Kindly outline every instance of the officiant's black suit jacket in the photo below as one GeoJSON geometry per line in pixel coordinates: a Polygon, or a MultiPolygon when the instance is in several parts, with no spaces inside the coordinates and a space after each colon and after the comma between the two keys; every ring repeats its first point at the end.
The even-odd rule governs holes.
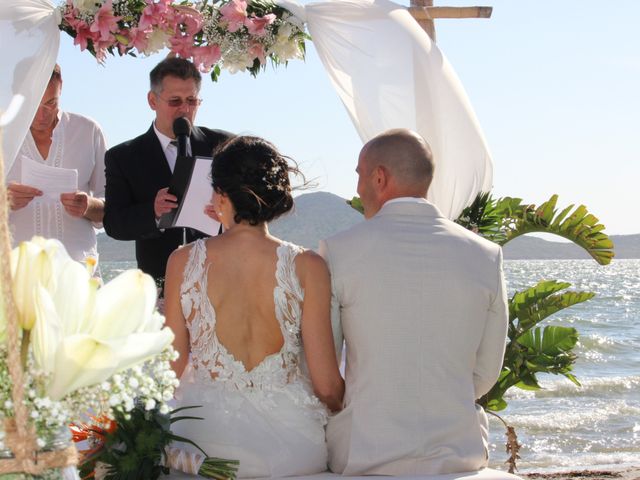
{"type": "MultiPolygon", "coordinates": [[[[157,136],[152,126],[145,134],[111,148],[105,154],[105,167],[106,177],[104,227],[107,234],[116,240],[135,240],[137,264],[140,269],[157,279],[164,277],[168,257],[183,241],[183,229],[175,228],[162,231],[157,228],[154,210],[154,202],[157,192],[161,189],[169,186],[172,174],[157,136]]],[[[213,149],[233,135],[221,130],[213,130],[202,127],[193,127],[190,138],[192,152],[194,156],[211,156],[213,149]]],[[[187,228],[187,243],[205,235],[187,228]]]]}

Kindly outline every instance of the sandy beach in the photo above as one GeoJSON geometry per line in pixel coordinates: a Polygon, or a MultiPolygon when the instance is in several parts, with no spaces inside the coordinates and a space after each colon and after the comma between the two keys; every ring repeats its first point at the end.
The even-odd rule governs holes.
{"type": "Polygon", "coordinates": [[[561,472],[543,473],[538,473],[534,472],[528,473],[515,473],[525,479],[538,480],[636,480],[640,479],[640,466],[631,468],[621,469],[583,470],[570,470],[561,472]]]}

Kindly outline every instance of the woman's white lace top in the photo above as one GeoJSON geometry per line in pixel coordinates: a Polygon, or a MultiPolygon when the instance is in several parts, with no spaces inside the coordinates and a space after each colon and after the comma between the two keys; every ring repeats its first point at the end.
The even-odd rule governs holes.
{"type": "Polygon", "coordinates": [[[277,250],[276,285],[274,292],[275,314],[280,326],[284,341],[281,350],[264,358],[261,363],[248,372],[243,363],[235,359],[219,340],[216,334],[216,313],[207,295],[207,277],[209,266],[206,265],[206,248],[204,240],[199,240],[193,244],[184,273],[184,278],[181,288],[181,306],[185,318],[190,319],[187,324],[191,341],[191,366],[196,380],[202,384],[223,382],[225,387],[241,390],[249,388],[265,390],[281,388],[303,377],[300,370],[301,341],[300,336],[301,307],[304,295],[295,271],[295,257],[304,249],[289,243],[282,243],[277,250]]]}

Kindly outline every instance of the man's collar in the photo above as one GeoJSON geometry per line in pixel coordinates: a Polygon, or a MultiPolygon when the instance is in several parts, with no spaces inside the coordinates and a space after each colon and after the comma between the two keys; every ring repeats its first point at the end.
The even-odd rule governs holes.
{"type": "Polygon", "coordinates": [[[163,151],[167,149],[168,146],[173,139],[165,135],[157,129],[156,125],[154,120],[153,125],[153,129],[161,144],[163,151]]]}
{"type": "Polygon", "coordinates": [[[417,197],[401,197],[387,201],[373,217],[389,215],[424,215],[436,217],[444,217],[440,211],[434,204],[423,198],[417,197]]]}
{"type": "Polygon", "coordinates": [[[396,203],[420,203],[425,204],[429,203],[425,198],[421,197],[399,197],[388,200],[384,203],[382,207],[389,204],[396,203]]]}

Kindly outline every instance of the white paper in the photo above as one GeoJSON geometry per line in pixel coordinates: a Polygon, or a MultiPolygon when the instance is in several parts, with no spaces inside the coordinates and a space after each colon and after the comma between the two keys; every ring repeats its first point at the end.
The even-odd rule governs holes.
{"type": "Polygon", "coordinates": [[[213,189],[209,179],[211,168],[212,159],[207,157],[196,157],[194,163],[193,169],[190,182],[184,196],[180,210],[174,223],[175,227],[187,227],[196,229],[211,236],[217,235],[221,224],[204,213],[204,208],[211,200],[213,189]]]}
{"type": "Polygon", "coordinates": [[[74,192],[78,190],[78,173],[77,169],[72,169],[53,167],[44,164],[33,160],[25,156],[22,156],[21,182],[26,185],[37,188],[43,192],[43,196],[55,200],[59,200],[60,194],[74,192]]]}

